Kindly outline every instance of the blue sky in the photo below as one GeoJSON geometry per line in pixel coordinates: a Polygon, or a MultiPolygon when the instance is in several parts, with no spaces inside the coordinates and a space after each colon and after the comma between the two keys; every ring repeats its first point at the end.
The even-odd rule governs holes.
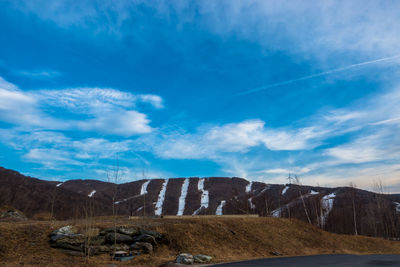
{"type": "Polygon", "coordinates": [[[123,181],[132,181],[144,177],[236,176],[273,183],[284,183],[289,172],[299,175],[305,184],[328,186],[348,185],[351,181],[362,188],[370,189],[374,181],[381,180],[389,192],[400,192],[400,91],[399,87],[400,33],[398,19],[399,1],[223,1],[39,1],[0,1],[0,165],[36,177],[53,180],[88,178],[104,180],[118,157],[123,181]]]}

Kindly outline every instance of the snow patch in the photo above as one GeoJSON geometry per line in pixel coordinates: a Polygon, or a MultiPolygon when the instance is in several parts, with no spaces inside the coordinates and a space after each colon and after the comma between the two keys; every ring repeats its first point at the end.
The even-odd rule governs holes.
{"type": "Polygon", "coordinates": [[[226,202],[225,200],[222,200],[216,210],[216,215],[223,215],[223,207],[225,206],[226,202]]]}
{"type": "Polygon", "coordinates": [[[150,182],[150,180],[148,180],[142,184],[141,188],[140,195],[143,195],[148,193],[147,191],[147,187],[150,182]]]}
{"type": "Polygon", "coordinates": [[[396,208],[396,212],[400,212],[400,203],[398,202],[392,202],[396,205],[395,210],[396,208]]]}
{"type": "Polygon", "coordinates": [[[137,212],[141,211],[143,208],[144,207],[140,207],[135,211],[137,212]]]}
{"type": "Polygon", "coordinates": [[[322,213],[320,217],[321,226],[323,227],[326,223],[327,216],[328,216],[331,211],[333,207],[334,198],[336,197],[336,193],[332,193],[328,195],[326,195],[321,199],[321,203],[322,213]]]}
{"type": "Polygon", "coordinates": [[[60,187],[63,183],[64,182],[57,184],[56,187],[60,187]]]}
{"type": "Polygon", "coordinates": [[[250,193],[251,191],[253,182],[252,181],[250,182],[249,183],[246,187],[246,193],[250,193]]]}
{"type": "Polygon", "coordinates": [[[93,196],[96,192],[96,190],[92,190],[88,195],[88,197],[93,197],[93,196]]]}
{"type": "Polygon", "coordinates": [[[204,178],[200,178],[198,184],[198,191],[202,192],[201,199],[201,203],[200,208],[196,210],[193,214],[193,215],[197,215],[202,209],[203,208],[207,209],[209,204],[209,194],[208,190],[204,190],[204,184],[205,180],[204,178]]]}
{"type": "Polygon", "coordinates": [[[311,191],[309,194],[311,195],[315,195],[319,194],[319,192],[312,190],[311,191]]]}
{"type": "Polygon", "coordinates": [[[167,179],[163,182],[162,188],[159,194],[157,203],[156,204],[155,215],[160,216],[162,214],[162,210],[165,197],[166,190],[167,186],[169,180],[167,179]]]}
{"type": "Polygon", "coordinates": [[[275,218],[281,217],[281,210],[283,209],[279,208],[277,210],[276,208],[273,212],[272,210],[272,217],[277,217],[275,218]]]}
{"type": "Polygon", "coordinates": [[[253,197],[252,197],[248,199],[248,204],[249,202],[250,208],[251,210],[255,209],[255,204],[252,203],[252,201],[253,197]]]}
{"type": "Polygon", "coordinates": [[[179,199],[179,205],[178,209],[177,216],[182,216],[184,212],[186,198],[188,190],[189,184],[189,180],[190,179],[186,178],[183,183],[182,185],[180,198],[179,199]]]}
{"type": "Polygon", "coordinates": [[[284,195],[290,187],[288,186],[286,186],[282,191],[282,193],[280,194],[284,195]]]}

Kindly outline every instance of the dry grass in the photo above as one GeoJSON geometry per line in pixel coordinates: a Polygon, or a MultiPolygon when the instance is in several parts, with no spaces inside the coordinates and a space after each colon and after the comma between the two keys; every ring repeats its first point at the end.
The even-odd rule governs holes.
{"type": "MultiPolygon", "coordinates": [[[[272,252],[276,251],[286,256],[337,253],[369,254],[390,253],[396,254],[400,253],[400,242],[367,237],[339,235],[325,232],[317,228],[296,220],[268,218],[199,218],[182,220],[178,219],[148,219],[130,220],[120,217],[119,225],[143,227],[165,233],[171,242],[169,246],[163,245],[152,255],[143,255],[127,263],[118,263],[118,266],[157,266],[167,261],[174,259],[177,253],[184,252],[207,254],[213,256],[215,262],[229,261],[265,257],[270,257],[272,252]]],[[[55,249],[50,248],[48,241],[48,234],[55,228],[69,224],[79,227],[83,226],[80,221],[59,222],[33,221],[15,223],[0,223],[0,266],[107,266],[111,261],[107,255],[95,256],[86,261],[85,258],[69,256],[55,249]]],[[[99,227],[111,226],[112,221],[109,217],[96,218],[95,225],[99,227]]]]}

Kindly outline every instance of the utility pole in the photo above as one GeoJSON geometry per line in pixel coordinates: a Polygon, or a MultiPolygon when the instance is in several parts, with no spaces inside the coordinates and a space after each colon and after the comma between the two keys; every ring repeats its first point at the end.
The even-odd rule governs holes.
{"type": "Polygon", "coordinates": [[[293,184],[292,183],[292,180],[295,178],[291,177],[291,173],[289,173],[289,175],[287,179],[289,181],[289,185],[293,184]]]}

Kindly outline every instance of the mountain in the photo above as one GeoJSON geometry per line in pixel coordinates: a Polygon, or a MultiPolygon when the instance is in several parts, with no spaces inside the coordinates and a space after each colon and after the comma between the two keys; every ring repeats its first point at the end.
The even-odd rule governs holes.
{"type": "Polygon", "coordinates": [[[140,180],[122,184],[116,184],[93,180],[71,180],[64,182],[47,181],[25,176],[15,171],[0,167],[0,206],[11,206],[23,212],[29,217],[34,217],[38,214],[48,213],[59,219],[81,218],[87,211],[96,216],[103,215],[112,215],[112,202],[117,209],[118,215],[142,216],[169,215],[202,215],[257,214],[261,216],[284,217],[294,218],[309,222],[331,232],[349,234],[355,233],[372,236],[393,237],[399,237],[400,215],[400,195],[379,194],[349,187],[326,188],[291,184],[282,185],[257,182],[250,182],[244,179],[235,177],[181,178],[140,180]]]}

